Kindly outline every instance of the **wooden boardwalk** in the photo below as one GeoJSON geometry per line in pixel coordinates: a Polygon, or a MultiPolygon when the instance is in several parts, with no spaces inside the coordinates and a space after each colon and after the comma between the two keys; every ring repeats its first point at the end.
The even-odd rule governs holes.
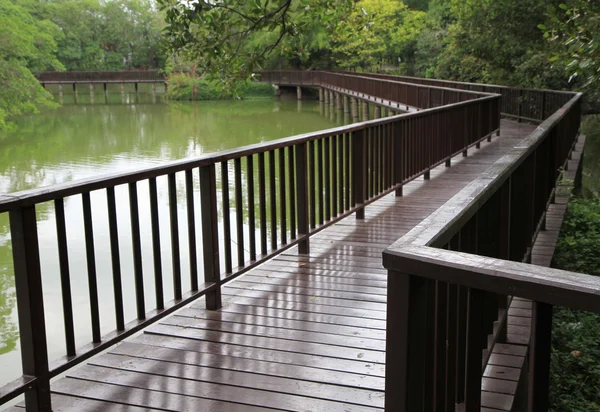
{"type": "Polygon", "coordinates": [[[73,370],[52,384],[54,411],[130,411],[153,410],[202,411],[259,411],[268,410],[340,412],[381,411],[384,405],[386,273],[382,266],[381,252],[453,196],[533,130],[534,126],[502,120],[501,135],[481,144],[481,149],[469,149],[469,157],[455,157],[450,168],[440,166],[431,171],[431,180],[418,179],[404,186],[404,197],[387,196],[367,207],[364,221],[351,216],[311,237],[311,256],[299,255],[294,247],[224,287],[223,309],[213,312],[205,310],[203,301],[180,311],[73,370]]]}

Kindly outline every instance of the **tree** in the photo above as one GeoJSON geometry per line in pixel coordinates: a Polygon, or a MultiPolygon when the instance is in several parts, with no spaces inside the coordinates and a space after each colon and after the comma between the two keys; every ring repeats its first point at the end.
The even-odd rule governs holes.
{"type": "Polygon", "coordinates": [[[566,67],[571,77],[581,76],[588,85],[597,81],[600,77],[600,5],[599,1],[579,0],[570,0],[565,3],[561,3],[558,7],[550,7],[549,12],[550,21],[546,25],[540,23],[539,28],[545,32],[544,36],[557,46],[551,61],[563,63],[566,67]]]}
{"type": "Polygon", "coordinates": [[[40,107],[55,107],[52,96],[44,90],[33,75],[31,71],[48,70],[60,70],[64,68],[55,56],[57,47],[55,37],[61,36],[58,28],[51,22],[47,20],[38,21],[22,7],[7,0],[0,0],[0,130],[5,129],[10,125],[6,119],[21,114],[37,112],[40,107]]]}
{"type": "Polygon", "coordinates": [[[226,87],[232,86],[236,79],[248,77],[255,69],[263,64],[271,53],[277,51],[282,55],[286,53],[297,56],[301,61],[306,60],[312,43],[318,45],[322,37],[312,35],[316,26],[326,31],[332,29],[339,19],[350,11],[353,0],[281,0],[273,2],[266,0],[224,0],[216,2],[189,0],[158,0],[166,17],[167,25],[166,30],[167,42],[173,52],[182,55],[197,64],[200,72],[206,72],[218,80],[226,87]]]}

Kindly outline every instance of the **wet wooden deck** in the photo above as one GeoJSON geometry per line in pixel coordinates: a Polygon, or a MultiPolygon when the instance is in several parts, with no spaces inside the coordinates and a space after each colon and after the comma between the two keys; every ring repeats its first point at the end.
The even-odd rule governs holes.
{"type": "Polygon", "coordinates": [[[126,411],[155,410],[200,411],[260,411],[267,410],[345,412],[384,410],[386,275],[381,262],[381,252],[460,190],[534,129],[531,125],[502,121],[502,135],[482,144],[481,149],[469,149],[469,157],[455,157],[450,168],[441,166],[431,171],[431,180],[418,179],[404,187],[404,197],[387,196],[366,208],[365,219],[347,218],[311,237],[311,255],[298,255],[295,247],[224,287],[224,308],[213,312],[205,310],[203,301],[180,311],[77,368],[52,384],[54,411],[126,411]]]}

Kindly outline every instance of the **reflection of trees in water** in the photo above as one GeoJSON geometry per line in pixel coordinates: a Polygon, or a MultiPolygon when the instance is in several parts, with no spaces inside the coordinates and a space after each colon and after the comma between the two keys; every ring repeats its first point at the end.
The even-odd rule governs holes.
{"type": "Polygon", "coordinates": [[[16,296],[14,286],[14,278],[12,266],[12,249],[9,242],[4,243],[0,243],[0,355],[13,351],[16,347],[19,335],[17,325],[13,322],[12,315],[13,311],[16,306],[16,296]]]}

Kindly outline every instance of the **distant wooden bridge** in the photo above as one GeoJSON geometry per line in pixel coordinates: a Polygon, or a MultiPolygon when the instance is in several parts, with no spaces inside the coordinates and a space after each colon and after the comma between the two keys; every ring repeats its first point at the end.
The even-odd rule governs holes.
{"type": "Polygon", "coordinates": [[[319,88],[320,103],[353,113],[354,124],[143,169],[0,196],[0,212],[9,212],[24,376],[0,390],[0,403],[25,393],[25,400],[10,410],[50,411],[196,410],[223,411],[476,411],[547,410],[552,304],[600,312],[600,279],[548,268],[569,195],[557,185],[567,179],[577,182],[584,140],[579,134],[581,94],[367,74],[274,71],[259,73],[261,80],[284,86],[319,88]],[[48,360],[37,228],[36,204],[54,202],[62,287],[65,357],[48,360]],[[92,339],[86,346],[75,346],[64,201],[67,196],[82,199],[92,339]],[[116,330],[102,336],[100,324],[91,191],[106,197],[110,235],[116,330]],[[130,215],[135,294],[124,296],[117,219],[122,212],[130,215]],[[153,271],[143,270],[139,183],[148,182],[151,215],[153,271]],[[168,179],[169,226],[159,219],[156,178],[168,179]],[[136,318],[126,319],[122,300],[136,300],[136,318]],[[163,248],[170,250],[172,267],[169,281],[161,257],[163,248]],[[116,204],[115,187],[128,190],[129,205],[116,204]],[[145,296],[144,283],[153,278],[156,294],[152,301],[145,296]],[[189,251],[189,272],[182,271],[181,246],[189,251]],[[176,207],[184,197],[187,211],[182,223],[176,207]],[[171,245],[161,244],[160,230],[170,230],[171,245]],[[180,223],[187,227],[187,243],[179,244],[180,223]],[[163,284],[173,282],[174,296],[165,296],[163,284]],[[190,277],[191,290],[182,290],[182,276],[190,277]],[[379,118],[387,110],[409,113],[379,118]]]}
{"type": "Polygon", "coordinates": [[[166,76],[158,70],[131,70],[129,71],[73,71],[51,72],[39,72],[36,77],[43,87],[50,85],[56,85],[61,93],[64,85],[71,85],[73,92],[77,93],[77,85],[89,84],[93,92],[93,86],[102,83],[105,93],[109,84],[119,84],[123,88],[125,84],[134,84],[136,93],[140,84],[152,84],[153,91],[156,83],[164,83],[166,88],[166,76]]]}

